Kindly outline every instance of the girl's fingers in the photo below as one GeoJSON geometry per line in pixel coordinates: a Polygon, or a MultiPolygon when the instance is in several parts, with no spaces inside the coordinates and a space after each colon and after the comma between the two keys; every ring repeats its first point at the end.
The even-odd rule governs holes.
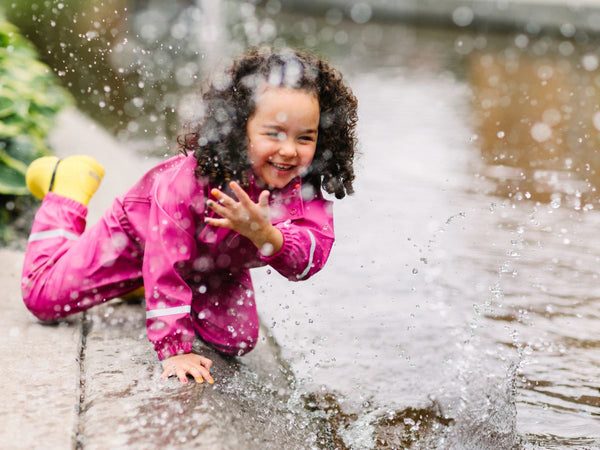
{"type": "Polygon", "coordinates": [[[198,370],[204,378],[208,383],[213,384],[214,382],[214,380],[211,375],[208,369],[202,366],[200,366],[199,365],[198,370]]]}
{"type": "Polygon", "coordinates": [[[202,366],[193,366],[189,368],[188,372],[193,376],[197,383],[203,383],[205,379],[209,383],[213,385],[214,381],[208,370],[202,366]]]}
{"type": "Polygon", "coordinates": [[[218,214],[223,217],[227,217],[229,215],[229,211],[226,205],[220,204],[211,200],[209,200],[206,205],[218,214]]]}
{"type": "Polygon", "coordinates": [[[219,204],[227,205],[228,206],[232,205],[236,203],[236,201],[226,194],[219,190],[215,188],[211,190],[211,195],[213,195],[217,200],[219,204]]]}
{"type": "Polygon", "coordinates": [[[197,383],[203,383],[204,381],[202,374],[199,369],[195,367],[191,367],[189,370],[189,373],[193,376],[197,383]]]}
{"type": "Polygon", "coordinates": [[[213,364],[212,360],[209,359],[200,355],[198,355],[198,359],[199,359],[201,365],[199,369],[203,375],[203,376],[210,384],[214,384],[214,380],[211,375],[209,371],[213,364]]]}
{"type": "Polygon", "coordinates": [[[175,375],[176,370],[176,366],[174,365],[166,365],[164,366],[163,367],[163,371],[161,375],[161,378],[165,379],[173,375],[175,375]]]}
{"type": "Polygon", "coordinates": [[[208,369],[210,369],[211,368],[213,364],[212,360],[209,359],[205,357],[198,355],[200,359],[202,365],[208,369]]]}
{"type": "Polygon", "coordinates": [[[254,204],[250,198],[245,191],[241,188],[237,182],[233,181],[231,183],[230,181],[230,186],[233,191],[240,202],[241,203],[247,206],[250,204],[254,204]]]}
{"type": "Polygon", "coordinates": [[[264,207],[269,205],[269,200],[270,192],[267,190],[265,190],[261,192],[259,196],[258,203],[260,206],[264,207]]]}
{"type": "Polygon", "coordinates": [[[172,376],[176,376],[182,384],[187,384],[188,380],[187,376],[188,374],[192,375],[197,382],[201,383],[205,380],[212,384],[215,382],[210,374],[209,370],[212,365],[212,361],[209,359],[197,354],[188,354],[173,357],[173,361],[163,362],[163,371],[161,375],[162,380],[172,376]]]}
{"type": "MultiPolygon", "coordinates": [[[[216,213],[223,218],[233,222],[242,220],[242,221],[250,219],[250,212],[243,207],[238,208],[240,205],[240,203],[235,203],[232,205],[224,205],[218,204],[213,201],[208,201],[206,205],[216,213]]],[[[213,219],[208,217],[205,219],[213,219]]]]}
{"type": "Polygon", "coordinates": [[[206,217],[204,220],[207,224],[214,226],[232,229],[232,225],[230,220],[228,219],[223,219],[206,217]]]}
{"type": "Polygon", "coordinates": [[[187,370],[180,368],[179,367],[176,371],[176,374],[178,378],[181,382],[185,384],[188,382],[187,375],[187,370]]]}

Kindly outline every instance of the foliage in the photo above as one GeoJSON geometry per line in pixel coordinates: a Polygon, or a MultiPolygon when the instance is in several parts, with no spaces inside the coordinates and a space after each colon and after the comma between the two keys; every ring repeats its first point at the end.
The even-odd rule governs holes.
{"type": "Polygon", "coordinates": [[[25,172],[28,165],[35,158],[50,153],[45,139],[53,125],[56,114],[62,108],[72,103],[72,98],[58,83],[51,69],[39,61],[37,51],[25,38],[20,35],[16,27],[8,23],[0,13],[0,243],[12,242],[14,246],[23,245],[18,238],[25,234],[31,220],[33,198],[26,195],[28,191],[25,185],[25,172]]]}
{"type": "Polygon", "coordinates": [[[25,183],[25,171],[28,164],[34,159],[50,152],[45,140],[54,123],[56,113],[65,106],[72,103],[71,97],[58,83],[51,69],[39,61],[35,48],[21,35],[15,27],[0,16],[0,195],[23,195],[28,193],[25,183]]]}

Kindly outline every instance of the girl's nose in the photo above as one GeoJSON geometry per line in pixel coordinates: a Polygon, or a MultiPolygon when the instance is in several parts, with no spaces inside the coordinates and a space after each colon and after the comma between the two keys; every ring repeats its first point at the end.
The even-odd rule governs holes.
{"type": "Polygon", "coordinates": [[[296,156],[297,152],[295,143],[291,139],[287,139],[283,141],[282,141],[280,145],[279,153],[283,156],[288,157],[292,157],[296,156]]]}

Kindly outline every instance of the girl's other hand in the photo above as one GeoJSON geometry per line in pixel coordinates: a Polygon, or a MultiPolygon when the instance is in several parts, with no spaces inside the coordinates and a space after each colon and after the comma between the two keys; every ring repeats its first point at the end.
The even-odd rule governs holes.
{"type": "Polygon", "coordinates": [[[173,356],[162,361],[163,372],[160,378],[165,379],[171,376],[177,376],[182,383],[187,383],[187,375],[189,374],[199,383],[203,383],[204,380],[213,385],[214,381],[209,371],[213,364],[211,360],[200,355],[190,353],[173,356]]]}
{"type": "Polygon", "coordinates": [[[205,218],[205,222],[211,225],[231,229],[250,239],[263,255],[268,256],[278,252],[283,244],[283,235],[270,223],[269,191],[265,190],[261,192],[257,203],[253,202],[244,190],[235,182],[231,182],[230,186],[238,200],[238,202],[218,189],[212,189],[211,194],[216,198],[217,202],[209,200],[206,205],[223,218],[205,218]]]}

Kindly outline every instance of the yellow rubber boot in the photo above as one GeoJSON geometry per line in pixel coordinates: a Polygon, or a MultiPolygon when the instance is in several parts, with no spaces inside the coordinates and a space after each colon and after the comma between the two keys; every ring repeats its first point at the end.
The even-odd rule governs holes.
{"type": "Polygon", "coordinates": [[[121,295],[120,298],[128,303],[140,303],[144,300],[145,296],[145,290],[143,286],[134,290],[121,295]]]}
{"type": "Polygon", "coordinates": [[[89,201],[98,188],[104,175],[104,168],[92,157],[85,155],[73,155],[59,161],[56,172],[53,185],[51,189],[54,193],[74,200],[86,206],[89,201]]]}
{"type": "Polygon", "coordinates": [[[85,155],[73,155],[61,160],[54,156],[40,158],[34,161],[29,167],[26,174],[26,183],[33,195],[42,199],[49,190],[57,194],[74,200],[86,206],[91,198],[98,188],[104,174],[104,168],[92,157],[85,155]]]}
{"type": "Polygon", "coordinates": [[[30,191],[36,198],[43,199],[49,189],[53,172],[59,160],[57,156],[45,156],[47,157],[42,157],[35,160],[30,164],[26,172],[26,185],[30,191]]]}

